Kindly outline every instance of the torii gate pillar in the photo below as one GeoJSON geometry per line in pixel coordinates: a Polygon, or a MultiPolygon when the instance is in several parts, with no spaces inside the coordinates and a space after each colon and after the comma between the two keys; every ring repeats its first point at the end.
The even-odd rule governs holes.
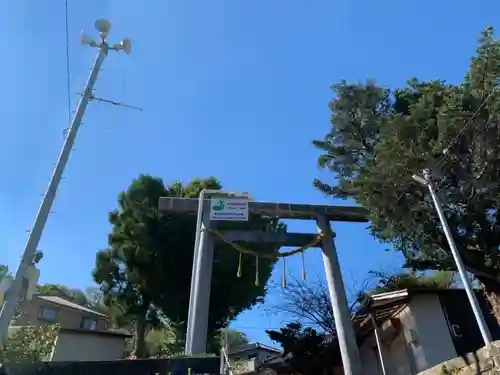
{"type": "MultiPolygon", "coordinates": [[[[337,254],[334,243],[334,236],[329,221],[362,222],[368,222],[365,209],[358,207],[307,205],[267,202],[249,202],[249,211],[256,214],[287,219],[303,219],[316,220],[319,229],[323,236],[321,243],[326,275],[343,365],[345,375],[362,375],[362,369],[355,335],[346,296],[337,254]]],[[[193,264],[194,285],[190,319],[186,347],[186,353],[193,354],[202,354],[206,352],[207,332],[211,282],[214,253],[214,240],[212,234],[205,230],[211,226],[209,204],[204,204],[205,208],[202,217],[202,230],[200,236],[200,245],[194,255],[198,254],[193,264]]],[[[198,199],[182,198],[160,198],[159,209],[163,211],[190,213],[196,213],[198,208],[198,199]]],[[[268,241],[285,246],[290,242],[297,241],[300,234],[287,235],[279,234],[275,236],[262,236],[262,232],[244,233],[235,231],[232,235],[241,236],[239,241],[261,242],[268,241]]]]}
{"type": "Polygon", "coordinates": [[[207,338],[209,310],[214,253],[214,236],[205,229],[211,229],[210,210],[204,210],[202,218],[202,223],[200,236],[199,257],[193,260],[194,277],[194,294],[192,302],[193,306],[189,306],[190,311],[192,308],[192,315],[189,315],[193,322],[188,322],[191,329],[187,331],[186,346],[186,353],[195,354],[202,354],[206,353],[207,347],[207,338]]]}
{"type": "Polygon", "coordinates": [[[332,232],[330,222],[323,216],[318,216],[317,220],[318,230],[323,235],[322,240],[322,253],[327,283],[335,321],[335,325],[343,364],[344,375],[362,375],[362,369],[355,333],[353,327],[344,285],[334,240],[334,233],[332,232]]]}

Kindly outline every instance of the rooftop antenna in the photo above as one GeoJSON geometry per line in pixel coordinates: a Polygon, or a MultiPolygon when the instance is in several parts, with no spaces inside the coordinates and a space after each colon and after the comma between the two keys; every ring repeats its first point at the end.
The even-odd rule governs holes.
{"type": "Polygon", "coordinates": [[[118,44],[108,45],[107,39],[112,25],[107,19],[100,19],[95,22],[95,27],[99,33],[99,42],[82,33],[80,40],[84,44],[98,49],[97,55],[70,126],[65,137],[63,145],[48,186],[38,211],[24,250],[21,261],[17,269],[14,280],[0,314],[0,348],[4,344],[7,336],[9,324],[16,313],[17,305],[23,290],[23,279],[27,270],[31,265],[43,231],[53,204],[58,187],[75,141],[76,136],[88,103],[92,98],[93,88],[100,70],[109,50],[120,51],[130,54],[131,50],[130,40],[124,39],[118,44]]]}

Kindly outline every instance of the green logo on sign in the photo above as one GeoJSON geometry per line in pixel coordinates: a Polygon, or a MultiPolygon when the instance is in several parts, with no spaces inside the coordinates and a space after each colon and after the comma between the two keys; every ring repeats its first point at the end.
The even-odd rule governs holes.
{"type": "Polygon", "coordinates": [[[219,200],[219,203],[217,204],[212,205],[212,210],[215,211],[220,211],[224,210],[225,206],[225,204],[223,200],[219,200]]]}

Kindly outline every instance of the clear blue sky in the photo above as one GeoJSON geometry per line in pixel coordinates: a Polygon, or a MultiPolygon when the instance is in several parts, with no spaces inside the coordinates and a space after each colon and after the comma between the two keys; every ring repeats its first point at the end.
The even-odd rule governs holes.
{"type": "MultiPolygon", "coordinates": [[[[474,8],[468,0],[419,1],[319,0],[310,1],[166,0],[130,1],[108,0],[69,1],[72,94],[81,91],[96,51],[78,44],[80,29],[92,33],[94,19],[105,16],[113,22],[112,41],[129,36],[134,44],[132,56],[112,53],[106,61],[96,88],[96,95],[144,108],[142,113],[95,102],[89,108],[40,245],[46,256],[41,264],[41,281],[83,288],[90,284],[95,251],[105,247],[109,230],[106,213],[115,207],[117,194],[142,172],[160,176],[167,182],[214,175],[221,179],[226,188],[250,191],[258,200],[312,203],[334,203],[323,198],[310,184],[314,177],[327,176],[316,169],[317,152],[311,145],[311,139],[322,137],[329,129],[329,85],[341,79],[355,81],[373,77],[386,86],[402,85],[407,78],[461,80],[481,29],[488,25],[499,26],[500,2],[489,0],[474,8]]],[[[3,177],[0,186],[0,262],[15,268],[61,145],[67,122],[64,13],[64,1],[4,0],[0,17],[0,66],[3,73],[0,112],[0,170],[3,177]]],[[[363,280],[370,269],[396,269],[401,259],[371,238],[364,225],[336,224],[338,250],[347,286],[363,280]]],[[[262,328],[278,328],[286,317],[269,317],[262,306],[244,314],[233,324],[255,340],[267,341],[262,328]]],[[[320,252],[311,250],[306,259],[309,276],[323,273],[320,252]]],[[[290,229],[304,232],[316,230],[312,223],[293,223],[290,229]]],[[[289,273],[300,276],[299,260],[294,258],[289,265],[289,273]]],[[[272,291],[268,304],[280,293],[272,291]]],[[[280,267],[274,277],[279,282],[280,267]]],[[[73,108],[78,96],[72,95],[73,108]]]]}

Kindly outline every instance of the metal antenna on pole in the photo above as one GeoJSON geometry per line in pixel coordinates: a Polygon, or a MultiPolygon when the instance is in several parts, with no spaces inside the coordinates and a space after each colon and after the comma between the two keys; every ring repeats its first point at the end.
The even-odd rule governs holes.
{"type": "MultiPolygon", "coordinates": [[[[117,106],[121,106],[130,109],[140,111],[141,111],[142,113],[143,109],[138,107],[126,104],[121,103],[119,102],[101,98],[97,97],[93,95],[90,95],[89,100],[93,100],[98,101],[117,106]]],[[[78,95],[82,96],[84,94],[79,93],[78,95]]]]}
{"type": "Polygon", "coordinates": [[[93,87],[104,60],[110,50],[118,51],[122,50],[128,55],[131,51],[131,44],[129,39],[123,39],[120,43],[111,45],[106,41],[111,27],[109,20],[101,19],[95,22],[95,27],[99,33],[99,42],[82,35],[80,39],[82,43],[98,49],[98,53],[70,126],[67,132],[60,154],[41,204],[38,211],[24,250],[21,261],[17,269],[14,280],[10,288],[0,314],[0,347],[4,343],[7,337],[9,325],[15,314],[18,302],[21,296],[23,281],[27,269],[33,262],[40,239],[56,195],[57,190],[70,154],[87,105],[92,96],[93,87]]]}

